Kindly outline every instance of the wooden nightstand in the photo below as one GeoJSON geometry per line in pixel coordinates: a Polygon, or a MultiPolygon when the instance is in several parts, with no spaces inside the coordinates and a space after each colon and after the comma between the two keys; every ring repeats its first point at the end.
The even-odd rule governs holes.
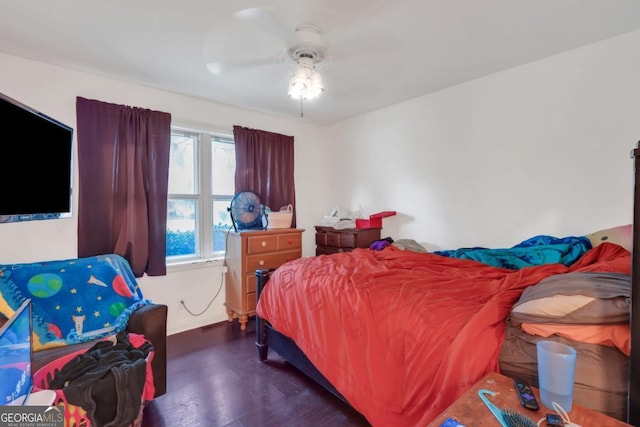
{"type": "Polygon", "coordinates": [[[227,268],[225,279],[225,305],[230,323],[236,316],[239,320],[241,330],[245,330],[249,316],[255,315],[256,303],[256,283],[255,270],[260,269],[274,269],[288,261],[302,257],[301,241],[303,229],[292,229],[249,230],[236,232],[230,231],[227,242],[227,251],[225,264],[227,268]]]}
{"type": "MultiPolygon", "coordinates": [[[[513,379],[494,372],[488,374],[466,392],[433,421],[429,426],[434,427],[440,426],[444,420],[450,417],[469,427],[494,427],[500,425],[496,419],[478,395],[478,390],[485,389],[498,393],[494,396],[489,399],[499,408],[503,409],[510,408],[528,416],[536,423],[548,413],[555,413],[540,403],[540,409],[536,411],[527,410],[521,406],[514,387],[513,379]]],[[[572,423],[576,423],[584,427],[618,427],[630,425],[579,405],[573,402],[572,409],[568,414],[572,423]]],[[[539,403],[540,401],[538,388],[531,387],[534,393],[539,403]]],[[[542,426],[547,425],[543,421],[542,426]]]]}
{"type": "Polygon", "coordinates": [[[381,239],[381,228],[357,229],[353,228],[349,229],[334,229],[333,227],[321,226],[316,226],[316,255],[329,254],[340,252],[348,252],[356,248],[369,248],[374,241],[381,239]]]}

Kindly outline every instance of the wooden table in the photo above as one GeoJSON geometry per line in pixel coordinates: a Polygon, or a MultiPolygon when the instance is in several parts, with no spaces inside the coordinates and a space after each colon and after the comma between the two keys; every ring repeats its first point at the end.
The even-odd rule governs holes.
{"type": "MultiPolygon", "coordinates": [[[[532,411],[522,407],[517,396],[513,382],[511,378],[493,372],[488,374],[450,406],[432,422],[429,426],[437,427],[446,419],[451,417],[468,427],[495,427],[500,425],[478,394],[479,389],[485,389],[498,393],[494,396],[486,395],[494,405],[502,409],[510,408],[528,416],[536,423],[548,413],[555,413],[541,404],[538,388],[531,387],[540,405],[540,410],[532,411]]],[[[630,425],[598,412],[588,409],[573,402],[572,409],[568,414],[572,423],[576,423],[584,427],[609,427],[630,426],[630,425]]],[[[545,427],[547,422],[541,422],[540,426],[545,427]]]]}

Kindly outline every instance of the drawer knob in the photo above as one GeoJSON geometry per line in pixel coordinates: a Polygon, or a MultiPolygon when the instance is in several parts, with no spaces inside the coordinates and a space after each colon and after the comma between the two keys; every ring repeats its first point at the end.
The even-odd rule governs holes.
{"type": "Polygon", "coordinates": [[[260,266],[263,266],[265,264],[264,260],[260,260],[259,263],[260,266]]]}
{"type": "Polygon", "coordinates": [[[290,239],[287,241],[289,245],[293,244],[293,240],[291,239],[290,239]]]}
{"type": "Polygon", "coordinates": [[[266,241],[262,241],[261,244],[262,247],[266,247],[267,246],[267,242],[266,241]]]}

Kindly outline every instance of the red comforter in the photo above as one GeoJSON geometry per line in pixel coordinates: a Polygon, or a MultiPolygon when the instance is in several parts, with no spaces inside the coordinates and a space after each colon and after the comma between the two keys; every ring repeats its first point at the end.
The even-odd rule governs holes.
{"type": "Polygon", "coordinates": [[[425,426],[487,372],[498,370],[498,358],[505,331],[505,319],[524,289],[550,275],[575,271],[606,271],[630,274],[631,262],[630,252],[618,246],[606,243],[591,250],[572,266],[552,264],[518,270],[506,270],[471,261],[401,250],[391,247],[379,252],[363,249],[327,256],[308,257],[288,262],[273,273],[258,302],[257,313],[271,323],[274,328],[293,339],[312,362],[346,399],[374,426],[425,426]]]}

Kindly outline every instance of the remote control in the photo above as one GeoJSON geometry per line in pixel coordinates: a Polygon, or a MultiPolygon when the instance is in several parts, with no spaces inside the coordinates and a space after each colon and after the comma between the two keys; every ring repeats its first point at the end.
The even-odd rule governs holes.
{"type": "Polygon", "coordinates": [[[522,406],[528,409],[536,411],[539,410],[539,405],[535,397],[531,388],[528,383],[522,380],[516,379],[514,381],[515,388],[522,406]]]}

